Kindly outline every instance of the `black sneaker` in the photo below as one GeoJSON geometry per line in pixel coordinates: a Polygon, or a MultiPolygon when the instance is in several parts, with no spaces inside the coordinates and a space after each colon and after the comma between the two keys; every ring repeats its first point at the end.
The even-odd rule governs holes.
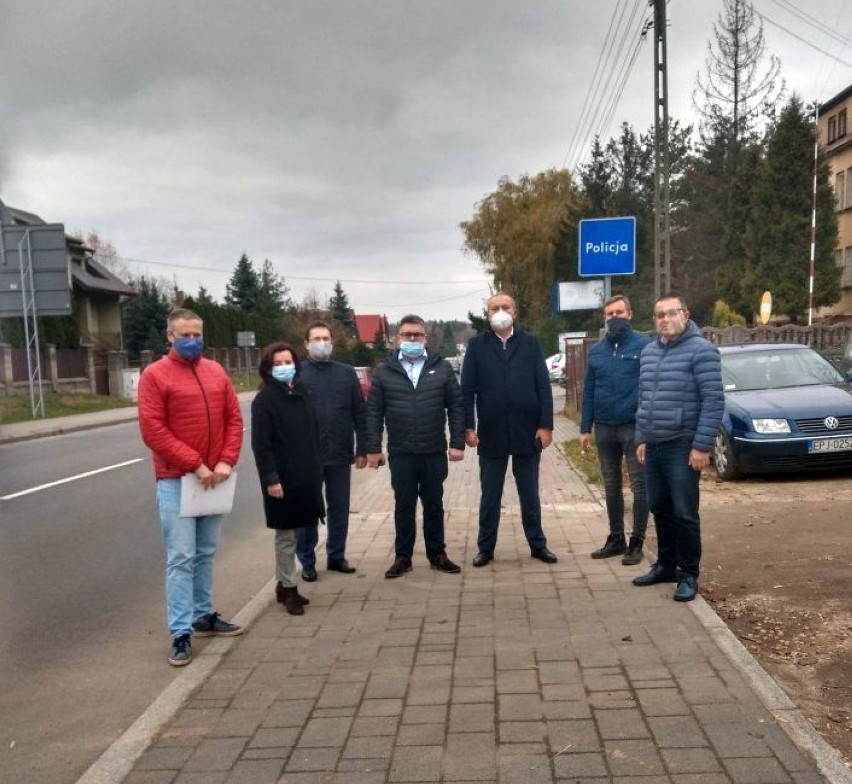
{"type": "Polygon", "coordinates": [[[447,573],[459,573],[461,570],[460,566],[451,561],[445,553],[441,553],[431,561],[431,568],[447,573]]]}
{"type": "Polygon", "coordinates": [[[182,634],[172,639],[168,661],[170,665],[177,667],[189,664],[192,658],[191,649],[191,634],[182,634]]]}
{"type": "Polygon", "coordinates": [[[405,556],[397,556],[394,562],[391,566],[385,573],[385,578],[391,579],[396,578],[407,572],[411,571],[412,567],[412,563],[410,558],[405,556]]]}
{"type": "Polygon", "coordinates": [[[621,563],[624,565],[635,565],[641,562],[643,551],[643,541],[635,537],[631,537],[626,552],[622,558],[621,563]]]}
{"type": "Polygon", "coordinates": [[[628,550],[626,541],[623,534],[609,534],[605,543],[602,547],[596,550],[591,553],[591,558],[596,559],[603,559],[625,554],[628,550]]]}
{"type": "Polygon", "coordinates": [[[302,571],[302,579],[307,582],[314,582],[318,579],[317,573],[315,567],[311,566],[303,566],[302,571]]]}
{"type": "Polygon", "coordinates": [[[219,613],[215,612],[197,619],[193,624],[193,629],[195,634],[200,637],[213,636],[220,636],[229,637],[242,635],[244,630],[238,625],[227,622],[221,619],[219,613]]]}

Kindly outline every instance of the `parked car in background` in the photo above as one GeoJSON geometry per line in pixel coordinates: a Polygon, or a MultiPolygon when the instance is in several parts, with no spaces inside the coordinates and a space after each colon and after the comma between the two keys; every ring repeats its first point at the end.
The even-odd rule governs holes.
{"type": "Polygon", "coordinates": [[[371,384],[372,372],[370,368],[366,367],[355,367],[354,369],[358,378],[362,394],[365,400],[366,400],[369,395],[371,384]]]}
{"type": "Polygon", "coordinates": [[[548,370],[549,377],[552,383],[557,383],[563,379],[565,371],[565,364],[566,358],[564,353],[559,353],[546,358],[545,362],[548,370]]]}
{"type": "Polygon", "coordinates": [[[726,411],[715,441],[713,459],[719,478],[729,480],[745,474],[810,469],[852,468],[852,375],[842,373],[816,351],[800,344],[760,344],[720,345],[726,411]]]}

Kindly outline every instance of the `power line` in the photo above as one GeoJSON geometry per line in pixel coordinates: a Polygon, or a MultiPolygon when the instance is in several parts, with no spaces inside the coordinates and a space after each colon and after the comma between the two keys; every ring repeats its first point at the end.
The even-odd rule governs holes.
{"type": "MultiPolygon", "coordinates": [[[[420,286],[472,284],[488,283],[485,278],[442,281],[431,281],[427,283],[423,281],[379,280],[358,279],[338,277],[326,277],[298,276],[282,274],[285,280],[295,280],[311,282],[327,282],[334,283],[338,281],[349,284],[382,285],[407,285],[420,286]]],[[[222,274],[229,274],[234,270],[228,270],[167,262],[151,261],[111,255],[107,258],[126,264],[151,265],[205,272],[216,272],[222,274]]],[[[96,261],[100,254],[95,254],[96,261]]]]}
{"type": "Polygon", "coordinates": [[[755,13],[759,16],[766,22],[780,29],[798,40],[808,46],[828,57],[848,67],[852,68],[852,63],[841,58],[816,45],[768,17],[765,13],[755,10],[755,13]]]}
{"type": "Polygon", "coordinates": [[[491,289],[479,289],[479,290],[460,295],[429,301],[418,301],[415,303],[402,303],[398,302],[388,303],[362,303],[360,307],[382,308],[399,307],[419,307],[425,305],[435,304],[471,297],[480,294],[491,293],[491,289]]]}
{"type": "Polygon", "coordinates": [[[818,19],[799,8],[789,0],[770,0],[774,3],[791,14],[813,27],[820,32],[832,38],[837,42],[846,47],[852,46],[852,40],[840,35],[837,31],[826,25],[818,19]]]}
{"type": "Polygon", "coordinates": [[[571,145],[563,163],[564,168],[567,162],[569,169],[574,170],[582,158],[590,138],[599,122],[602,106],[610,101],[606,94],[614,74],[621,72],[624,60],[630,58],[624,56],[624,44],[643,0],[634,0],[632,11],[628,14],[629,0],[620,0],[613,11],[609,28],[607,32],[587,97],[593,96],[591,103],[587,101],[578,121],[571,145]]]}

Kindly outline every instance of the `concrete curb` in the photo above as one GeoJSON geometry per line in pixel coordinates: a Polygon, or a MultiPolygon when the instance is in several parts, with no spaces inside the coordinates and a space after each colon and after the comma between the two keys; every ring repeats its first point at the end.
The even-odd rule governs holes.
{"type": "Polygon", "coordinates": [[[845,764],[841,754],[822,737],[779,685],[764,669],[704,599],[699,595],[689,606],[692,611],[719,647],[756,693],[764,706],[776,719],[778,723],[798,748],[813,758],[820,772],[830,784],[852,784],[852,771],[845,764]]]}
{"type": "MultiPolygon", "coordinates": [[[[151,704],[145,711],[88,769],[78,780],[76,784],[117,784],[128,776],[136,762],[177,714],[187,700],[215,671],[225,656],[241,637],[212,639],[201,653],[193,656],[192,664],[178,674],[172,682],[151,704]]],[[[274,577],[234,616],[233,621],[245,628],[249,628],[268,607],[274,598],[275,581],[274,577]]]]}

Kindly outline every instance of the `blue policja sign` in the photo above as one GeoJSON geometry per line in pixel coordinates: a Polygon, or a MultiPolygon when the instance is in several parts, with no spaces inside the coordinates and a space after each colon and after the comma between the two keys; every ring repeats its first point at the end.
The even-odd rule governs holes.
{"type": "Polygon", "coordinates": [[[581,220],[579,224],[579,273],[581,277],[592,276],[627,275],[635,273],[636,225],[635,216],[581,220]]]}

